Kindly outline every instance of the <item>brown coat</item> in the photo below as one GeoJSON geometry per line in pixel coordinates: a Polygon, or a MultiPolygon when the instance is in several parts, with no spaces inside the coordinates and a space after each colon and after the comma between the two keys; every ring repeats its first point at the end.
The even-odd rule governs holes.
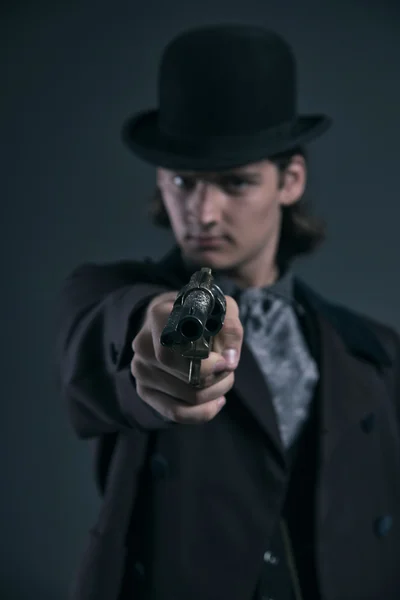
{"type": "MultiPolygon", "coordinates": [[[[100,266],[86,265],[76,271],[67,281],[61,297],[59,352],[62,393],[68,404],[72,422],[78,436],[97,440],[97,481],[104,494],[103,508],[92,531],[71,596],[75,600],[118,600],[127,551],[127,534],[133,504],[140,490],[149,490],[138,518],[131,523],[135,536],[135,565],[131,570],[136,592],[131,600],[251,600],[271,533],[284,496],[287,479],[286,464],[270,399],[262,375],[245,344],[227,404],[214,420],[203,426],[167,425],[137,397],[129,369],[131,341],[140,322],[141,311],[150,297],[157,292],[179,288],[186,282],[176,250],[156,265],[128,262],[100,266]]],[[[400,343],[398,335],[389,328],[326,301],[298,280],[295,291],[318,328],[321,381],[317,398],[320,408],[318,469],[315,519],[318,579],[323,600],[399,600],[400,592],[400,343]]]]}

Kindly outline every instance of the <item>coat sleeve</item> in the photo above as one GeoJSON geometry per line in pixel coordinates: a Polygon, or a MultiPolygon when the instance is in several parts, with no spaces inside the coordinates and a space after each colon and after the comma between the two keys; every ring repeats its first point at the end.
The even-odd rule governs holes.
{"type": "Polygon", "coordinates": [[[87,264],[76,269],[66,280],[61,291],[58,306],[57,345],[57,370],[61,394],[68,406],[71,421],[78,438],[91,438],[110,433],[138,428],[145,431],[165,428],[170,425],[149,406],[140,399],[135,390],[135,383],[130,371],[130,364],[133,354],[131,343],[142,322],[146,307],[153,297],[168,290],[161,286],[144,283],[135,283],[134,279],[116,266],[110,265],[105,266],[87,264]]]}

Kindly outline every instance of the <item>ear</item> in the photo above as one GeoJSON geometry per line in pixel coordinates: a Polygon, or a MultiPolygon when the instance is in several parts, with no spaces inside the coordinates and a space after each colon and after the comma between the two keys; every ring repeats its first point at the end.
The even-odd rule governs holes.
{"type": "Polygon", "coordinates": [[[281,182],[279,202],[281,206],[289,206],[300,200],[304,193],[307,179],[307,172],[306,163],[304,157],[300,155],[294,155],[282,176],[281,182]]]}

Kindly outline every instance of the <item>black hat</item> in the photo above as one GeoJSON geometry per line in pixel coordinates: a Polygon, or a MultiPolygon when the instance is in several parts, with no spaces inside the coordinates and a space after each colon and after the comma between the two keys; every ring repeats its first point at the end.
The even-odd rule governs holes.
{"type": "Polygon", "coordinates": [[[215,25],[186,31],[171,41],[166,47],[160,65],[158,85],[159,107],[136,115],[128,119],[123,128],[123,139],[132,151],[142,159],[156,166],[174,170],[223,170],[259,161],[309,142],[326,131],[332,122],[326,115],[297,115],[296,65],[293,52],[286,42],[276,33],[252,26],[228,25],[215,25]]]}

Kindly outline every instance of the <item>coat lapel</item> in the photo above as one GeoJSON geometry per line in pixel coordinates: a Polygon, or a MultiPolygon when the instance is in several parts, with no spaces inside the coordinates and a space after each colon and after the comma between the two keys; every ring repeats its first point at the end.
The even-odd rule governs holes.
{"type": "Polygon", "coordinates": [[[240,361],[235,373],[235,380],[233,391],[237,394],[243,405],[247,408],[263,431],[266,435],[266,440],[276,459],[283,468],[286,464],[285,459],[285,453],[281,438],[269,388],[267,386],[263,375],[248,345],[244,342],[242,348],[240,361]]]}

